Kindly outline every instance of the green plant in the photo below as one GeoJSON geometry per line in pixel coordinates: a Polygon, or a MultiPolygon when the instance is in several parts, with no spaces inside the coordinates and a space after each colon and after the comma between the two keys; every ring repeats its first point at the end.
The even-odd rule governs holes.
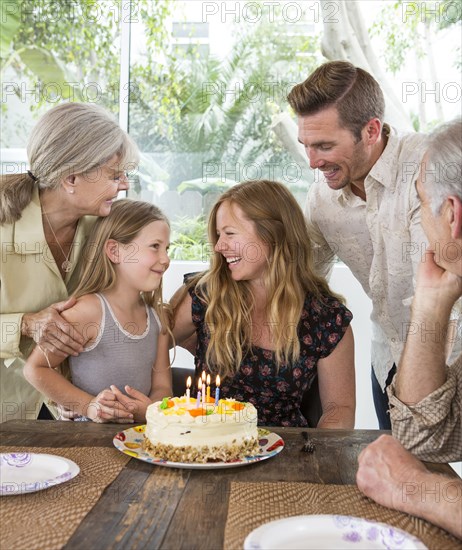
{"type": "Polygon", "coordinates": [[[196,260],[201,259],[205,261],[209,259],[210,249],[207,238],[207,224],[205,216],[201,215],[194,218],[182,217],[172,222],[172,230],[171,245],[169,251],[169,255],[172,260],[196,260]]]}
{"type": "MultiPolygon", "coordinates": [[[[177,189],[189,181],[208,184],[210,179],[204,177],[204,166],[217,167],[212,177],[217,181],[263,178],[284,180],[284,170],[293,160],[275,138],[270,128],[272,114],[286,107],[286,94],[291,85],[303,77],[320,62],[319,37],[294,32],[293,26],[282,27],[263,18],[258,24],[241,21],[235,28],[233,45],[228,56],[221,60],[209,55],[199,55],[199,48],[193,45],[185,51],[163,48],[161,57],[148,44],[146,62],[132,69],[133,84],[139,92],[138,101],[132,105],[130,113],[131,132],[143,150],[151,152],[169,175],[168,183],[169,189],[177,189]]],[[[152,15],[147,9],[142,18],[148,35],[153,24],[152,15]]],[[[306,188],[306,182],[299,183],[306,188]]]]}
{"type": "Polygon", "coordinates": [[[18,96],[35,87],[34,100],[29,104],[32,110],[38,109],[48,103],[55,103],[66,99],[87,101],[97,93],[100,102],[113,111],[118,109],[115,93],[118,89],[119,73],[119,30],[118,19],[111,10],[105,14],[101,7],[92,0],[43,0],[33,3],[26,0],[12,0],[5,11],[2,10],[0,53],[2,65],[2,78],[7,70],[15,73],[18,81],[28,85],[16,90],[18,96]]]}

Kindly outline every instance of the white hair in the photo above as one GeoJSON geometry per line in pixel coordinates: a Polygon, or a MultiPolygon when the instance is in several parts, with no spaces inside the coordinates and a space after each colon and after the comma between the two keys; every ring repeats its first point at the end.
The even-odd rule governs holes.
{"type": "Polygon", "coordinates": [[[434,215],[438,215],[446,199],[452,195],[462,200],[462,119],[458,118],[437,128],[428,138],[428,146],[420,177],[422,183],[429,198],[432,209],[434,215]]]}
{"type": "Polygon", "coordinates": [[[21,217],[23,209],[30,203],[35,188],[56,188],[63,179],[70,175],[82,175],[101,167],[117,155],[119,171],[135,170],[139,160],[139,154],[136,144],[120,126],[111,114],[97,105],[80,103],[64,103],[53,108],[42,116],[33,129],[27,145],[27,153],[30,165],[30,172],[19,174],[0,175],[0,225],[17,221],[21,217]]]}
{"type": "Polygon", "coordinates": [[[37,179],[40,188],[54,187],[65,177],[72,174],[84,174],[102,166],[115,155],[117,154],[120,170],[134,169],[138,161],[138,150],[131,138],[123,131],[110,113],[98,105],[81,103],[64,103],[53,108],[41,118],[31,132],[27,147],[27,153],[30,164],[30,170],[37,179]]]}

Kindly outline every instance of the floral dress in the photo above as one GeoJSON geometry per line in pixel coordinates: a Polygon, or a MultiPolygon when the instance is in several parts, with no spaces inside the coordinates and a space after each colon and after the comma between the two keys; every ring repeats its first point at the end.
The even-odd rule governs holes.
{"type": "MultiPolygon", "coordinates": [[[[219,397],[228,397],[254,404],[258,411],[259,426],[308,426],[307,420],[301,412],[300,407],[304,393],[309,389],[317,374],[317,361],[330,355],[344,334],[352,319],[352,313],[334,297],[326,295],[323,302],[308,293],[305,300],[298,328],[298,334],[300,342],[300,356],[296,364],[282,364],[277,370],[273,351],[253,346],[248,354],[243,359],[239,369],[233,378],[227,378],[222,381],[219,397]]],[[[196,380],[204,370],[212,373],[212,381],[215,377],[216,369],[207,367],[205,357],[210,337],[205,321],[205,306],[193,289],[189,289],[192,299],[192,318],[196,327],[197,341],[195,354],[196,380]]]]}

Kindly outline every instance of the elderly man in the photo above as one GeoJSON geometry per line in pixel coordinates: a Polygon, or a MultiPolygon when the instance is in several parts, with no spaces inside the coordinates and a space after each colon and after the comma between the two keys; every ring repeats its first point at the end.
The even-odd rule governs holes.
{"type": "Polygon", "coordinates": [[[446,529],[462,539],[462,481],[449,479],[442,475],[431,473],[404,446],[421,459],[433,461],[462,460],[462,354],[451,367],[446,366],[446,342],[451,310],[454,304],[462,296],[462,120],[457,120],[440,128],[430,137],[429,146],[423,161],[417,187],[422,203],[422,224],[430,243],[419,269],[408,337],[396,377],[389,389],[393,434],[401,443],[389,436],[383,436],[366,448],[359,457],[358,486],[365,494],[381,504],[422,517],[446,529]]]}
{"type": "Polygon", "coordinates": [[[299,140],[305,147],[312,168],[322,173],[311,187],[307,203],[306,216],[311,226],[313,239],[317,245],[319,272],[326,276],[336,255],[348,266],[372,301],[372,382],[374,401],[380,428],[390,429],[388,398],[385,389],[393,377],[404,345],[403,327],[410,322],[410,303],[413,293],[413,280],[420,258],[420,251],[425,249],[426,241],[420,222],[420,203],[415,187],[418,169],[423,153],[424,136],[415,133],[401,134],[384,123],[384,97],[379,85],[369,73],[344,61],[333,61],[320,66],[308,79],[291,90],[288,101],[298,116],[299,140]]]}

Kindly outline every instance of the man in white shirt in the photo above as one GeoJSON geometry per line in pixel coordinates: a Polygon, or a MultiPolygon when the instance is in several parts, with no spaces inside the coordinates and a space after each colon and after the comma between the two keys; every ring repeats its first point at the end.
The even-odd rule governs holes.
{"type": "Polygon", "coordinates": [[[336,256],[348,266],[372,301],[372,383],[374,402],[381,429],[391,429],[386,388],[391,382],[402,351],[410,317],[410,300],[413,294],[413,278],[426,246],[426,239],[420,224],[420,203],[415,186],[419,166],[423,153],[424,136],[415,133],[403,134],[384,124],[384,97],[379,85],[369,73],[344,61],[333,61],[320,66],[308,79],[291,90],[288,100],[298,117],[299,141],[304,145],[312,168],[322,172],[310,188],[306,209],[306,214],[317,250],[319,272],[326,277],[336,256]]]}

